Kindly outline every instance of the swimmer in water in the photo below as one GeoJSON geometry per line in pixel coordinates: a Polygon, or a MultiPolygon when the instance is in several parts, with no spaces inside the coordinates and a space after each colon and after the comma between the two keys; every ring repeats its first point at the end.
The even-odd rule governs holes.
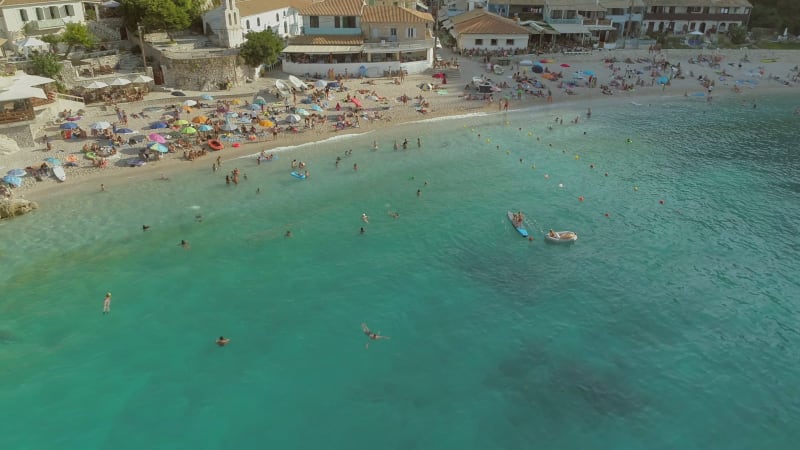
{"type": "Polygon", "coordinates": [[[291,238],[292,236],[292,234],[291,230],[287,230],[284,236],[287,238],[291,238]]]}
{"type": "Polygon", "coordinates": [[[142,225],[142,230],[145,231],[149,230],[150,228],[150,226],[148,225],[142,225]]]}
{"type": "Polygon", "coordinates": [[[369,223],[369,218],[367,214],[366,213],[362,213],[361,220],[365,222],[365,223],[369,223]]]}
{"type": "MultiPolygon", "coordinates": [[[[390,337],[380,335],[380,332],[372,332],[364,322],[360,325],[362,326],[362,330],[367,337],[371,340],[390,339],[390,337]]],[[[364,348],[368,348],[369,344],[369,342],[367,342],[364,348]]]]}
{"type": "Polygon", "coordinates": [[[104,299],[103,310],[103,314],[106,314],[110,313],[110,305],[112,296],[111,292],[107,292],[107,293],[104,299]]]}
{"type": "Polygon", "coordinates": [[[180,245],[185,249],[189,249],[190,247],[189,242],[185,240],[181,240],[180,245]]]}
{"type": "Polygon", "coordinates": [[[221,347],[225,346],[226,345],[230,342],[230,339],[223,337],[225,336],[221,336],[216,340],[216,344],[221,347]]]}

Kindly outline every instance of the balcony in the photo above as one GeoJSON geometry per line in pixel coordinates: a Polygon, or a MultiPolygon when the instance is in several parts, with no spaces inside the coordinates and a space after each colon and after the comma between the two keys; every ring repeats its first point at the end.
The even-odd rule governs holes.
{"type": "Polygon", "coordinates": [[[549,24],[582,24],[584,18],[580,15],[574,18],[569,18],[567,19],[563,18],[555,19],[545,15],[544,18],[545,22],[549,24]]]}
{"type": "Polygon", "coordinates": [[[383,38],[372,38],[364,41],[364,52],[369,53],[393,52],[425,50],[432,48],[434,44],[433,39],[408,40],[400,41],[393,41],[383,38]]]}
{"type": "Polygon", "coordinates": [[[33,21],[28,22],[33,32],[34,31],[42,31],[62,28],[65,27],[65,23],[63,19],[59,18],[54,19],[48,19],[33,21]]]}
{"type": "Polygon", "coordinates": [[[746,14],[713,14],[691,13],[646,13],[644,19],[644,20],[651,21],[671,21],[716,22],[726,22],[724,23],[737,22],[746,23],[750,16],[746,14]]]}

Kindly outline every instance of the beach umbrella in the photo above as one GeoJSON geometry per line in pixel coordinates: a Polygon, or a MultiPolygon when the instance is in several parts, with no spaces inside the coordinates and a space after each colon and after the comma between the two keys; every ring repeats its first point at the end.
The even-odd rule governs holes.
{"type": "Polygon", "coordinates": [[[45,158],[44,161],[50,164],[55,166],[59,166],[63,164],[62,163],[59,159],[52,157],[47,157],[49,158],[45,158]]]}
{"type": "Polygon", "coordinates": [[[184,92],[180,91],[172,91],[171,94],[173,96],[186,96],[186,94],[184,92]]]}
{"type": "Polygon", "coordinates": [[[550,58],[544,58],[539,60],[539,62],[546,64],[549,63],[554,63],[555,61],[554,59],[550,58]]]}
{"type": "Polygon", "coordinates": [[[208,94],[202,94],[200,98],[204,100],[208,100],[209,101],[214,100],[213,96],[212,96],[208,94]]]}
{"type": "Polygon", "coordinates": [[[148,83],[154,80],[152,79],[154,78],[144,75],[139,74],[129,79],[133,83],[148,83]]]}
{"type": "Polygon", "coordinates": [[[193,117],[191,122],[201,124],[207,122],[209,118],[203,115],[193,117]]]}
{"type": "Polygon", "coordinates": [[[129,80],[124,78],[117,78],[107,84],[111,86],[122,86],[127,85],[133,83],[129,80]]]}
{"type": "Polygon", "coordinates": [[[160,122],[155,122],[149,127],[152,129],[159,129],[168,128],[169,126],[167,123],[158,121],[160,122]]]}
{"type": "Polygon", "coordinates": [[[204,132],[213,130],[213,127],[209,125],[205,124],[203,124],[198,127],[197,128],[198,131],[200,131],[204,132]]]}
{"type": "Polygon", "coordinates": [[[533,66],[534,64],[535,63],[531,60],[521,60],[519,63],[520,66],[533,66]]]}
{"type": "Polygon", "coordinates": [[[181,107],[185,112],[190,113],[193,111],[191,107],[189,106],[181,106],[181,107]]]}
{"type": "Polygon", "coordinates": [[[225,113],[225,116],[230,118],[231,117],[237,117],[240,115],[237,112],[229,111],[225,113]]]}
{"type": "Polygon", "coordinates": [[[96,130],[104,130],[112,127],[112,126],[109,122],[103,121],[99,121],[101,122],[96,122],[91,125],[90,128],[96,130]]]}
{"type": "Polygon", "coordinates": [[[258,104],[253,103],[253,104],[250,105],[249,109],[255,111],[259,111],[261,108],[262,107],[258,104]]]}
{"type": "Polygon", "coordinates": [[[189,121],[184,119],[179,119],[174,122],[175,125],[188,125],[189,123],[189,121]]]}
{"type": "Polygon", "coordinates": [[[311,109],[313,111],[322,112],[323,110],[323,108],[316,104],[314,104],[308,109],[311,109]]]}
{"type": "Polygon", "coordinates": [[[296,114],[290,114],[286,116],[286,121],[290,123],[298,123],[300,120],[300,116],[296,114]]]}
{"type": "Polygon", "coordinates": [[[184,106],[189,106],[189,107],[197,105],[197,103],[195,100],[189,99],[190,100],[186,100],[181,104],[184,106]]]}
{"type": "Polygon", "coordinates": [[[310,115],[310,113],[306,110],[302,108],[299,108],[295,110],[295,114],[301,116],[305,117],[310,115]]]}
{"type": "Polygon", "coordinates": [[[266,100],[261,96],[257,96],[254,100],[253,103],[258,105],[267,104],[266,100]]]}
{"type": "Polygon", "coordinates": [[[225,131],[233,131],[238,129],[236,125],[234,124],[228,123],[222,124],[220,128],[225,131]]]}
{"type": "Polygon", "coordinates": [[[327,82],[324,80],[317,80],[316,82],[315,80],[314,86],[318,89],[323,89],[327,86],[327,82]]]}
{"type": "Polygon", "coordinates": [[[259,121],[259,125],[263,127],[272,127],[276,125],[271,121],[266,119],[265,119],[263,119],[259,121]]]}
{"type": "Polygon", "coordinates": [[[688,34],[695,36],[703,36],[704,34],[703,32],[697,31],[693,31],[688,34]]]}
{"type": "Polygon", "coordinates": [[[196,134],[198,129],[188,126],[181,129],[181,133],[184,134],[196,134]]]}
{"type": "Polygon", "coordinates": [[[594,71],[590,70],[585,70],[582,73],[585,75],[590,76],[594,76],[597,74],[594,71]]]}
{"type": "Polygon", "coordinates": [[[15,187],[19,187],[22,183],[22,179],[17,176],[13,176],[7,175],[3,177],[3,181],[15,187]]]}
{"type": "Polygon", "coordinates": [[[162,143],[162,144],[166,142],[166,138],[163,136],[157,133],[150,133],[148,137],[149,140],[158,143],[162,143]]]}
{"type": "Polygon", "coordinates": [[[120,129],[116,129],[115,132],[117,134],[133,134],[134,132],[134,130],[127,128],[118,128],[120,129]]]}
{"type": "Polygon", "coordinates": [[[543,73],[544,69],[543,66],[539,65],[540,64],[536,64],[532,66],[532,72],[537,73],[543,73]]]}
{"type": "Polygon", "coordinates": [[[14,177],[21,177],[25,176],[28,172],[24,169],[18,168],[17,169],[13,169],[8,171],[6,175],[14,177]]]}
{"type": "Polygon", "coordinates": [[[562,63],[561,65],[560,63],[560,67],[562,67],[566,68],[570,67],[570,65],[566,63],[562,63]]]}
{"type": "Polygon", "coordinates": [[[658,77],[657,83],[660,85],[664,85],[668,83],[669,81],[668,77],[664,76],[663,76],[659,78],[658,77]]]}
{"type": "Polygon", "coordinates": [[[66,118],[67,121],[77,121],[82,119],[82,116],[78,115],[74,115],[76,116],[71,116],[66,118]]]}
{"type": "Polygon", "coordinates": [[[169,151],[168,147],[160,143],[154,143],[150,145],[149,144],[148,149],[159,152],[160,153],[166,153],[169,151]]]}
{"type": "Polygon", "coordinates": [[[65,130],[74,129],[78,128],[78,124],[77,124],[73,122],[66,122],[68,123],[63,123],[60,125],[60,129],[65,130]]]}
{"type": "Polygon", "coordinates": [[[236,98],[238,99],[233,99],[231,102],[231,104],[236,105],[240,105],[242,103],[240,99],[236,98]]]}
{"type": "Polygon", "coordinates": [[[95,81],[85,86],[88,89],[100,89],[108,87],[108,84],[99,81],[95,81]]]}

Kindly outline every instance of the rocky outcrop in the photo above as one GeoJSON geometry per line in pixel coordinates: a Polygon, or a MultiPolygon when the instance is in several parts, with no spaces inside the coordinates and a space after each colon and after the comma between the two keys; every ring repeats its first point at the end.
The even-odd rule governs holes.
{"type": "Polygon", "coordinates": [[[38,204],[29,200],[19,199],[2,199],[0,202],[0,219],[5,219],[10,218],[28,213],[38,208],[38,204]]]}

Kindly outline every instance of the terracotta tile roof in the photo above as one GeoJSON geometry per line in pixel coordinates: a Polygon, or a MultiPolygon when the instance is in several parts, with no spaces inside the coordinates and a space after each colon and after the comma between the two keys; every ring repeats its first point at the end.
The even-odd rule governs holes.
{"type": "Polygon", "coordinates": [[[325,0],[321,1],[313,0],[311,4],[304,7],[299,8],[300,13],[304,16],[361,16],[361,12],[363,4],[363,0],[325,0]]]}
{"type": "MultiPolygon", "coordinates": [[[[51,0],[50,1],[46,0],[5,0],[0,2],[0,7],[15,6],[22,6],[38,4],[45,3],[56,3],[51,0]]],[[[57,2],[60,3],[76,3],[79,1],[71,1],[57,2]]]]}
{"type": "Polygon", "coordinates": [[[453,20],[464,15],[473,13],[477,11],[470,12],[457,16],[450,20],[454,22],[454,29],[459,35],[464,34],[496,34],[500,35],[519,34],[529,35],[531,31],[519,25],[513,20],[483,11],[478,11],[482,14],[475,14],[458,22],[453,20]]]}
{"type": "Polygon", "coordinates": [[[645,0],[645,4],[648,6],[682,6],[705,7],[752,7],[752,4],[746,0],[645,0]]]}
{"type": "Polygon", "coordinates": [[[294,7],[296,10],[310,5],[312,0],[237,0],[236,5],[239,10],[241,17],[246,17],[289,7],[294,7]]]}
{"type": "Polygon", "coordinates": [[[366,6],[363,11],[362,22],[367,23],[433,23],[433,18],[431,14],[405,8],[392,6],[366,6]]]}
{"type": "Polygon", "coordinates": [[[301,35],[290,39],[289,45],[351,45],[349,46],[358,45],[363,45],[364,39],[359,36],[349,36],[327,35],[301,35]]]}

